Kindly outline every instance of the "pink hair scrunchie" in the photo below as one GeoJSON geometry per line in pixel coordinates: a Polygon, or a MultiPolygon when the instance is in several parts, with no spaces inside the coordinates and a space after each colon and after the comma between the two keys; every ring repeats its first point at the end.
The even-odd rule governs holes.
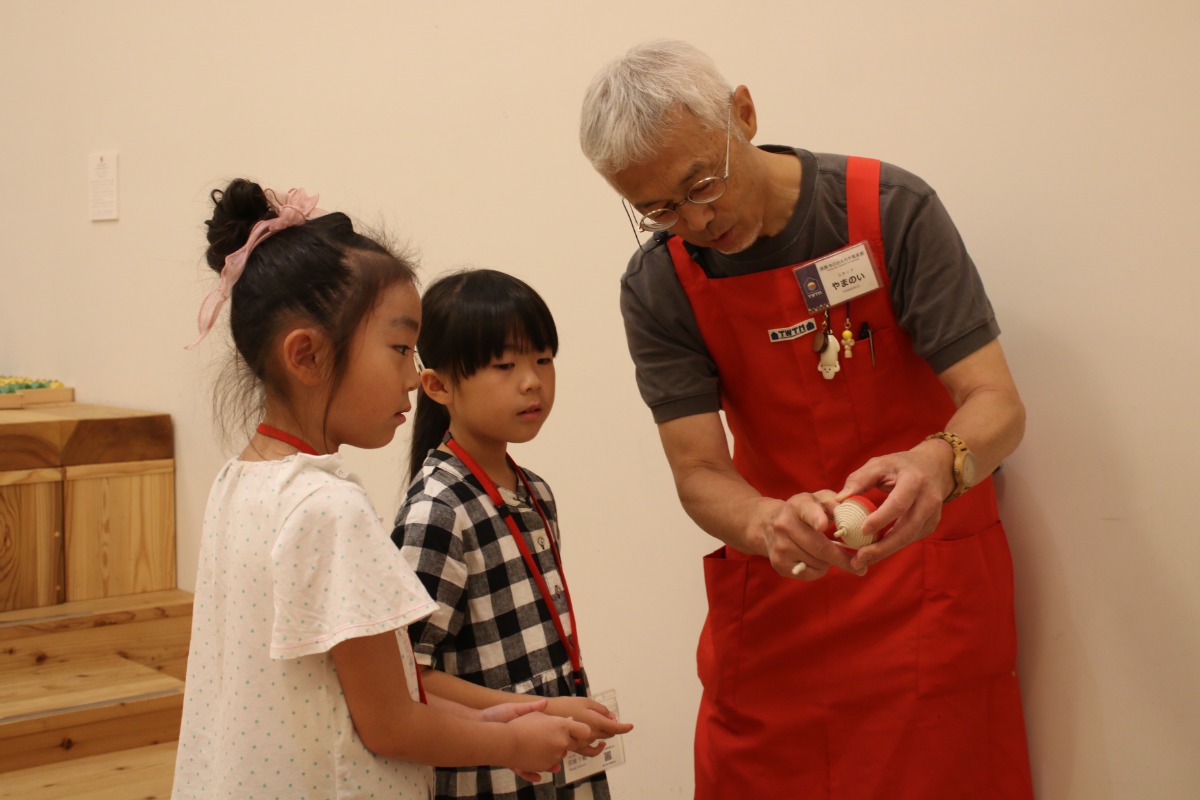
{"type": "Polygon", "coordinates": [[[234,286],[242,274],[249,256],[257,245],[279,231],[302,224],[308,220],[326,213],[316,207],[320,195],[308,195],[305,189],[290,189],[281,202],[274,189],[266,189],[264,193],[270,206],[276,213],[276,217],[257,222],[252,228],[245,244],[227,257],[219,275],[218,283],[204,298],[198,316],[199,335],[195,341],[184,348],[190,350],[198,345],[212,329],[223,305],[229,298],[234,286]]]}

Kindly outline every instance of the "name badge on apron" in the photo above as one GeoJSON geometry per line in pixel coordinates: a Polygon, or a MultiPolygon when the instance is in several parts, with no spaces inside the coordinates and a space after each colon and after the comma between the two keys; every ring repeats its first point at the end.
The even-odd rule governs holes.
{"type": "Polygon", "coordinates": [[[881,285],[877,266],[867,243],[861,242],[840,249],[820,258],[800,264],[793,268],[793,272],[810,313],[819,313],[875,290],[881,285]]]}

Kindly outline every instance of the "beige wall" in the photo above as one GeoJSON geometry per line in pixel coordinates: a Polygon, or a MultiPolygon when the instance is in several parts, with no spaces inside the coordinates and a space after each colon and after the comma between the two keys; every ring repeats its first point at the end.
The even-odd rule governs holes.
{"type": "MultiPolygon", "coordinates": [[[[1004,327],[1003,343],[1030,410],[1029,435],[1004,472],[1000,492],[1017,565],[1021,660],[1038,796],[1087,800],[1194,797],[1200,774],[1193,738],[1200,721],[1197,564],[1200,554],[1192,510],[1200,330],[1194,325],[1195,263],[1200,7],[1192,0],[963,3],[957,0],[670,4],[616,0],[581,11],[574,4],[330,2],[78,3],[0,0],[0,148],[0,372],[57,377],[78,388],[79,399],[170,412],[177,428],[180,584],[191,587],[201,513],[210,480],[224,457],[209,422],[208,385],[219,342],[185,353],[211,273],[200,264],[207,192],[234,175],[321,192],[322,204],[386,226],[419,249],[427,278],[456,265],[486,265],[514,272],[536,285],[559,317],[562,339],[558,407],[540,439],[514,453],[552,481],[560,501],[584,650],[598,688],[617,687],[625,716],[639,725],[627,742],[629,763],[611,776],[619,798],[690,797],[690,736],[698,692],[692,656],[704,609],[699,556],[713,547],[677,507],[652,424],[636,395],[616,305],[617,282],[632,241],[615,195],[591,172],[575,144],[578,104],[584,85],[600,63],[642,38],[674,34],[710,50],[732,82],[749,84],[760,107],[761,141],[877,156],[913,169],[939,189],[980,267],[1004,327]],[[89,152],[120,150],[120,221],[88,222],[85,165],[89,152]]],[[[403,441],[384,451],[351,455],[385,518],[395,509],[403,441]]]]}

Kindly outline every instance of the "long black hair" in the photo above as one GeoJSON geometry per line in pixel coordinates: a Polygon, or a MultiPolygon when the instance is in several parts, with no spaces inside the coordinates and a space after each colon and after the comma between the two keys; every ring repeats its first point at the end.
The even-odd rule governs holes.
{"type": "MultiPolygon", "coordinates": [[[[425,291],[422,300],[422,320],[417,349],[422,366],[439,372],[443,379],[454,382],[467,378],[503,354],[507,345],[534,351],[548,350],[557,355],[558,337],[554,320],[546,304],[533,288],[516,277],[492,269],[471,269],[451,273],[436,280],[425,291]]],[[[447,409],[419,389],[411,439],[409,479],[415,478],[429,452],[439,445],[451,422],[447,409]]]]}
{"type": "MultiPolygon", "coordinates": [[[[214,392],[217,421],[228,440],[261,414],[266,393],[275,393],[286,401],[280,366],[272,359],[273,346],[287,324],[299,318],[324,330],[332,345],[331,399],[345,373],[351,340],[361,321],[375,306],[383,290],[400,283],[417,283],[413,264],[376,239],[359,233],[344,213],[329,213],[277,232],[252,251],[242,275],[231,292],[229,322],[236,352],[214,392]]],[[[261,186],[247,179],[234,179],[225,189],[212,191],[213,216],[207,222],[206,262],[219,274],[228,256],[243,246],[256,222],[276,216],[261,186]]]]}

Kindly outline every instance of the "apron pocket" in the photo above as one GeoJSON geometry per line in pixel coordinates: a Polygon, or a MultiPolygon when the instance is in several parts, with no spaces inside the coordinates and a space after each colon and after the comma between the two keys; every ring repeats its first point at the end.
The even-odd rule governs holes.
{"type": "Polygon", "coordinates": [[[1012,562],[1002,525],[995,523],[977,535],[957,540],[926,540],[923,544],[924,583],[920,630],[918,693],[923,694],[941,694],[967,688],[980,681],[1012,674],[1015,670],[1016,641],[1013,595],[1012,562]]]}
{"type": "Polygon", "coordinates": [[[847,401],[853,413],[863,446],[876,453],[894,452],[912,447],[911,434],[913,430],[939,430],[941,425],[954,411],[953,403],[945,392],[936,393],[937,401],[914,403],[906,395],[908,388],[914,385],[913,370],[929,370],[928,365],[913,354],[911,342],[899,328],[890,326],[873,331],[876,360],[872,366],[870,343],[865,340],[857,341],[851,360],[843,359],[843,368],[833,380],[844,380],[847,388],[847,401]]]}
{"type": "Polygon", "coordinates": [[[703,561],[708,608],[708,614],[701,633],[697,654],[698,675],[708,698],[723,705],[729,705],[736,701],[737,678],[742,642],[742,617],[749,560],[742,558],[728,559],[723,547],[705,557],[703,561]]]}

